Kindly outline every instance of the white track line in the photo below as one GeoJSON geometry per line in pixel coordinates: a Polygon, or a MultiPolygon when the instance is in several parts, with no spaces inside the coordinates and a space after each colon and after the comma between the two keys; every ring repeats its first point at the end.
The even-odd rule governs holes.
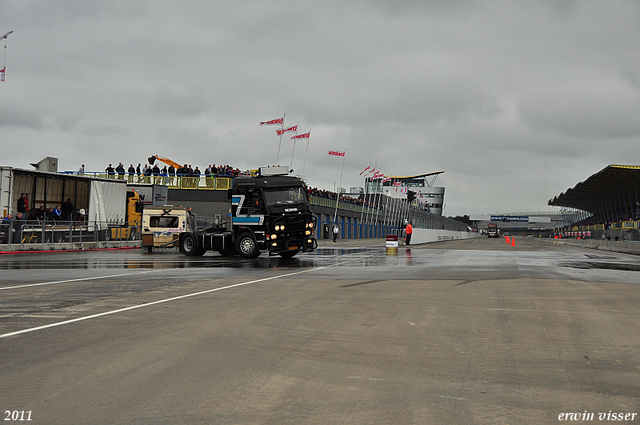
{"type": "Polygon", "coordinates": [[[296,272],[250,281],[240,283],[198,292],[155,301],[147,303],[135,305],[119,309],[96,314],[41,326],[21,330],[4,334],[0,334],[0,339],[41,330],[55,327],[114,314],[136,309],[174,301],[215,292],[239,287],[266,281],[292,276],[328,268],[355,261],[359,261],[360,258],[352,260],[346,261],[327,266],[319,267],[296,272]]]}
{"type": "Polygon", "coordinates": [[[124,276],[128,276],[133,275],[152,272],[157,270],[150,270],[146,271],[142,271],[133,273],[127,273],[111,275],[104,276],[90,277],[73,279],[57,281],[28,284],[6,287],[0,287],[0,290],[18,289],[20,288],[40,286],[56,284],[65,283],[75,282],[89,280],[93,280],[124,276]]]}

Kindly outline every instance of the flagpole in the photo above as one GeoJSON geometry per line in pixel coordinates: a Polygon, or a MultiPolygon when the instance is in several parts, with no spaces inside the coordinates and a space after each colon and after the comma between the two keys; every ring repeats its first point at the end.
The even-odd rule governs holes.
{"type": "MultiPolygon", "coordinates": [[[[368,217],[367,221],[368,225],[373,223],[372,211],[373,207],[373,203],[375,200],[375,192],[373,192],[373,196],[374,200],[372,203],[371,196],[371,192],[370,190],[369,196],[368,217]]],[[[376,160],[374,167],[374,169],[373,176],[378,172],[377,167],[377,162],[376,160]]],[[[373,185],[373,177],[371,177],[369,181],[370,185],[373,189],[372,183],[373,185]]]]}
{"type": "MultiPolygon", "coordinates": [[[[402,194],[402,189],[400,190],[401,194],[401,195],[398,199],[397,212],[397,224],[399,230],[402,226],[402,218],[404,214],[404,204],[402,194]]],[[[405,183],[401,183],[401,188],[404,184],[405,183]]]]}
{"type": "Polygon", "coordinates": [[[370,192],[371,178],[369,178],[369,185],[367,185],[367,182],[365,177],[365,185],[366,189],[365,200],[367,209],[366,210],[367,217],[364,223],[368,225],[370,216],[370,207],[371,197],[370,192]],[[368,196],[368,201],[367,198],[367,194],[368,196]]]}
{"type": "Polygon", "coordinates": [[[370,216],[370,224],[374,225],[377,221],[377,206],[378,190],[377,185],[378,181],[374,174],[373,180],[374,178],[375,182],[375,187],[373,195],[372,208],[372,213],[370,216]]]}
{"type": "MultiPolygon", "coordinates": [[[[293,165],[292,167],[295,151],[295,146],[297,141],[298,140],[294,138],[293,149],[292,154],[291,161],[290,165],[289,170],[292,170],[293,169],[293,165]]],[[[297,135],[297,124],[296,127],[295,135],[297,135]]],[[[282,138],[282,135],[281,136],[282,138]]]]}
{"type": "MultiPolygon", "coordinates": [[[[406,204],[404,216],[405,215],[407,216],[403,218],[406,219],[408,221],[409,218],[410,204],[408,200],[408,193],[409,189],[407,186],[407,193],[404,194],[407,195],[404,199],[406,204]]],[[[404,225],[404,221],[402,224],[404,225]]]]}
{"type": "MultiPolygon", "coordinates": [[[[380,179],[381,186],[380,193],[378,196],[378,207],[379,207],[379,203],[381,202],[382,191],[383,186],[382,179],[380,179]]],[[[375,224],[377,227],[379,215],[379,208],[378,209],[376,215],[375,220],[375,224]]],[[[384,171],[382,171],[382,177],[384,177],[384,171]]]]}
{"type": "MultiPolygon", "coordinates": [[[[395,231],[398,227],[397,221],[398,213],[398,199],[395,195],[393,201],[393,211],[392,224],[394,227],[395,231]]],[[[396,196],[397,194],[397,186],[395,186],[395,181],[394,184],[394,190],[396,196]]]]}
{"type": "MultiPolygon", "coordinates": [[[[363,203],[361,211],[360,224],[362,224],[363,217],[364,213],[364,209],[366,201],[367,190],[366,179],[367,174],[370,174],[368,173],[366,174],[365,175],[365,193],[363,199],[363,203]]],[[[371,163],[369,163],[369,165],[367,168],[367,169],[371,167],[371,163]]],[[[366,172],[366,169],[365,170],[366,172]]]]}
{"type": "Polygon", "coordinates": [[[341,171],[340,182],[337,191],[336,206],[334,216],[334,223],[336,223],[338,206],[339,202],[340,194],[339,192],[342,185],[342,181],[344,166],[345,161],[346,157],[346,153],[347,149],[345,147],[343,158],[341,171]]]}
{"type": "MultiPolygon", "coordinates": [[[[390,209],[390,197],[388,194],[385,203],[384,216],[383,214],[384,220],[384,225],[387,226],[389,225],[390,219],[389,215],[390,209]]],[[[384,181],[383,183],[383,189],[384,187],[384,181]]]]}
{"type": "Polygon", "coordinates": [[[281,145],[282,137],[284,133],[283,131],[284,129],[284,123],[286,116],[286,114],[283,114],[283,118],[281,127],[281,131],[279,144],[278,149],[276,163],[277,166],[279,166],[279,157],[281,145]]]}
{"type": "Polygon", "coordinates": [[[370,197],[371,210],[369,217],[369,224],[373,225],[374,223],[374,215],[376,211],[375,205],[376,201],[377,194],[377,181],[375,176],[379,172],[377,169],[370,181],[372,183],[373,193],[373,200],[371,200],[371,194],[370,197]],[[375,186],[373,185],[374,181],[376,183],[375,186]]]}
{"type": "Polygon", "coordinates": [[[367,185],[366,176],[365,179],[365,187],[366,189],[365,194],[366,212],[367,216],[364,224],[368,224],[369,219],[370,215],[370,197],[371,199],[370,192],[370,186],[371,178],[369,178],[369,185],[367,185]]]}
{"type": "MultiPolygon", "coordinates": [[[[307,156],[308,152],[308,149],[310,138],[311,137],[307,138],[307,143],[305,153],[302,175],[304,179],[305,173],[307,156]]],[[[310,128],[309,133],[311,130],[310,128]]]]}

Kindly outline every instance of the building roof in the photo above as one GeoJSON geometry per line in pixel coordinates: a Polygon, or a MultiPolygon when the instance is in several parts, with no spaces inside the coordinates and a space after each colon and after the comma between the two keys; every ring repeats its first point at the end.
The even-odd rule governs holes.
{"type": "Polygon", "coordinates": [[[549,200],[548,205],[574,208],[590,212],[595,215],[599,215],[601,211],[607,211],[611,213],[623,213],[635,210],[640,194],[640,166],[626,165],[610,165],[582,182],[549,200]]]}
{"type": "Polygon", "coordinates": [[[435,175],[443,174],[445,172],[443,171],[437,171],[439,172],[434,172],[410,176],[387,176],[392,178],[393,179],[399,180],[406,179],[413,179],[418,178],[435,175]]]}

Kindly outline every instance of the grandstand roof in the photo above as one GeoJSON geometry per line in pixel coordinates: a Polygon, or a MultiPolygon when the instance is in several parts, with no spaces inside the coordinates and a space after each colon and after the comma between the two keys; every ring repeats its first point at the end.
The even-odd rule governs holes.
{"type": "Polygon", "coordinates": [[[439,172],[434,172],[410,176],[388,176],[394,179],[398,180],[407,179],[411,179],[424,177],[428,176],[437,175],[444,173],[444,171],[437,171],[439,172]]]}
{"type": "Polygon", "coordinates": [[[548,205],[580,209],[598,215],[600,211],[617,212],[634,211],[637,205],[640,193],[640,166],[624,165],[610,165],[587,179],[550,200],[548,205]]]}

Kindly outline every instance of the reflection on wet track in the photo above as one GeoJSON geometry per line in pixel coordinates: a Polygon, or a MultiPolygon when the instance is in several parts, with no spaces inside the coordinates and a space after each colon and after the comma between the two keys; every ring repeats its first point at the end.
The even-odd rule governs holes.
{"type": "MultiPolygon", "coordinates": [[[[187,257],[175,251],[167,251],[150,254],[140,251],[97,251],[44,254],[8,255],[0,258],[0,270],[66,270],[131,269],[205,269],[209,268],[228,269],[287,269],[321,267],[333,265],[348,258],[348,267],[392,267],[413,266],[432,267],[452,265],[456,256],[450,251],[434,249],[430,250],[405,248],[398,249],[397,254],[389,255],[383,247],[362,247],[344,248],[322,247],[311,253],[302,253],[292,259],[285,259],[278,256],[271,257],[263,255],[254,260],[221,256],[215,253],[209,253],[201,257],[187,257]]],[[[640,271],[640,261],[608,255],[585,254],[579,257],[563,258],[559,256],[550,257],[531,253],[539,262],[542,258],[550,264],[561,268],[577,270],[603,270],[636,272],[640,271]]],[[[510,259],[525,264],[529,262],[521,259],[513,258],[506,252],[497,257],[494,251],[491,259],[466,258],[459,266],[478,266],[477,262],[504,261],[510,259]]],[[[459,253],[459,259],[463,258],[465,254],[459,253]]]]}
{"type": "MultiPolygon", "coordinates": [[[[225,257],[215,254],[210,254],[200,257],[188,257],[175,252],[167,252],[151,254],[133,251],[111,252],[84,252],[49,254],[30,254],[15,256],[0,257],[0,270],[27,270],[40,269],[44,270],[81,269],[159,269],[206,268],[280,268],[284,267],[303,268],[325,266],[333,263],[341,256],[348,255],[354,257],[360,256],[370,258],[374,253],[381,254],[385,248],[322,248],[310,253],[301,254],[291,259],[285,259],[277,256],[271,257],[263,255],[253,261],[236,257],[225,257]]],[[[378,260],[368,260],[366,265],[379,265],[387,262],[378,260]]]]}

